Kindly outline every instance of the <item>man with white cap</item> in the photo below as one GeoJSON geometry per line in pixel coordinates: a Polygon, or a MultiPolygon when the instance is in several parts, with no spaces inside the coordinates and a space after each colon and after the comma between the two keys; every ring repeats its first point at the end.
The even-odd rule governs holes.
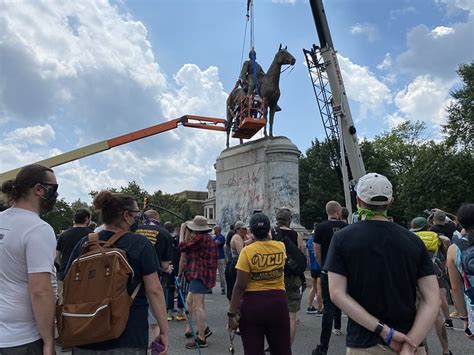
{"type": "MultiPolygon", "coordinates": [[[[437,316],[440,306],[438,286],[433,265],[422,241],[409,231],[394,223],[390,223],[386,217],[388,208],[393,201],[391,184],[385,176],[375,173],[370,173],[360,178],[357,187],[357,202],[360,221],[336,232],[332,240],[324,266],[328,273],[331,300],[349,317],[346,340],[347,354],[386,354],[391,351],[413,354],[431,329],[437,316]],[[418,306],[416,304],[417,289],[421,296],[418,306]]],[[[418,354],[422,353],[420,348],[418,354]]]]}

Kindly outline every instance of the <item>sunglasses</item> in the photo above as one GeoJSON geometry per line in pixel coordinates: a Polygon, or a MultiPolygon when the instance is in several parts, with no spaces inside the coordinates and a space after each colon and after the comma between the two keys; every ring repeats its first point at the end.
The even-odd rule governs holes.
{"type": "Polygon", "coordinates": [[[59,185],[57,184],[47,183],[43,183],[41,182],[39,183],[43,188],[53,190],[55,192],[57,192],[58,188],[59,185]]]}

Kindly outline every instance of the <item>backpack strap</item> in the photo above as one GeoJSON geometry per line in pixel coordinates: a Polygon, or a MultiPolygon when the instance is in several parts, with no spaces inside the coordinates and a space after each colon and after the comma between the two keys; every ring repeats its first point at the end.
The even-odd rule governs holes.
{"type": "Polygon", "coordinates": [[[113,245],[124,235],[129,232],[127,231],[121,231],[116,233],[111,237],[107,240],[107,242],[108,244],[113,245]]]}
{"type": "Polygon", "coordinates": [[[131,296],[132,301],[134,300],[138,293],[141,287],[142,283],[141,281],[136,287],[133,292],[131,296]]]}
{"type": "Polygon", "coordinates": [[[99,233],[92,233],[88,234],[88,242],[95,242],[99,241],[99,233]]]}

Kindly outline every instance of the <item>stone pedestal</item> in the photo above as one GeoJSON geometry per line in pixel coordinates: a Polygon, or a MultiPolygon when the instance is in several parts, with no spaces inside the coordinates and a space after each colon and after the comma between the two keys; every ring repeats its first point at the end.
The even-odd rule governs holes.
{"type": "Polygon", "coordinates": [[[275,215],[278,207],[289,207],[293,213],[292,227],[299,231],[306,231],[300,224],[299,183],[299,175],[298,168],[301,151],[286,137],[268,137],[229,148],[223,151],[217,159],[216,166],[216,221],[222,228],[224,232],[228,231],[231,224],[238,220],[248,223],[255,208],[261,210],[268,215],[273,226],[276,222],[275,215]]]}

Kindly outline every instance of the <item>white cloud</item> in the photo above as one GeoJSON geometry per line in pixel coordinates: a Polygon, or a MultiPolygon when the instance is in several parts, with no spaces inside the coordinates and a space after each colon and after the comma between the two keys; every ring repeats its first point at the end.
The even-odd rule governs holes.
{"type": "Polygon", "coordinates": [[[399,111],[406,119],[414,121],[418,120],[426,122],[429,126],[433,126],[437,127],[446,122],[447,115],[445,109],[451,100],[449,96],[449,89],[454,83],[435,78],[426,75],[424,76],[419,76],[410,84],[396,94],[394,101],[399,111]]]}
{"type": "Polygon", "coordinates": [[[292,4],[292,5],[296,3],[296,0],[272,0],[273,3],[277,3],[292,4]]]}
{"type": "Polygon", "coordinates": [[[147,39],[147,30],[141,22],[133,19],[105,1],[84,0],[80,2],[57,1],[53,2],[3,2],[0,7],[0,77],[3,83],[0,93],[1,111],[8,120],[22,120],[29,123],[51,121],[61,124],[69,123],[87,125],[90,129],[89,134],[93,136],[102,131],[119,132],[131,118],[144,122],[150,114],[160,112],[157,97],[166,86],[166,79],[155,60],[150,44],[147,39]],[[25,106],[25,96],[29,102],[25,106]]]}
{"type": "Polygon", "coordinates": [[[455,31],[452,27],[438,26],[431,31],[431,33],[434,38],[438,38],[450,35],[455,33],[455,31]]]}
{"type": "MultiPolygon", "coordinates": [[[[396,58],[396,61],[398,69],[416,76],[421,75],[428,75],[437,76],[449,80],[451,80],[456,77],[456,71],[460,64],[470,62],[474,56],[474,43],[473,39],[474,27],[474,12],[471,13],[466,22],[462,22],[456,23],[450,26],[437,26],[432,29],[422,24],[415,27],[407,33],[407,50],[396,58]]],[[[471,0],[470,4],[474,4],[471,0]]]]}
{"type": "Polygon", "coordinates": [[[393,62],[392,63],[392,58],[390,53],[386,53],[384,58],[382,62],[378,65],[377,64],[377,69],[382,70],[387,70],[391,67],[393,62]]]}
{"type": "Polygon", "coordinates": [[[397,114],[399,113],[395,113],[387,115],[385,119],[390,129],[391,129],[407,121],[407,119],[397,114]]]}
{"type": "Polygon", "coordinates": [[[384,105],[392,101],[391,93],[389,88],[385,84],[378,80],[376,76],[366,67],[360,66],[351,62],[348,58],[338,55],[339,62],[348,96],[351,99],[360,103],[361,108],[360,117],[365,118],[370,114],[380,116],[381,111],[384,109],[384,105]]]}
{"type": "Polygon", "coordinates": [[[355,25],[351,27],[350,32],[353,34],[365,35],[369,41],[369,42],[373,42],[379,39],[379,33],[378,29],[376,25],[369,23],[365,22],[363,23],[358,23],[355,25]]]}
{"type": "Polygon", "coordinates": [[[17,144],[22,146],[29,145],[37,145],[44,146],[51,142],[55,137],[55,132],[49,124],[42,125],[44,126],[39,125],[22,128],[18,128],[13,131],[6,133],[4,141],[7,144],[17,144]]]}
{"type": "Polygon", "coordinates": [[[412,13],[415,13],[416,11],[415,7],[413,6],[409,6],[399,9],[391,10],[390,13],[390,18],[391,20],[395,20],[402,16],[412,13]]]}
{"type": "MultiPolygon", "coordinates": [[[[10,131],[0,137],[0,167],[4,171],[34,162],[81,146],[163,122],[163,112],[167,120],[187,114],[224,117],[226,96],[217,68],[211,67],[202,70],[193,64],[183,65],[170,83],[161,71],[148,40],[145,25],[105,1],[84,0],[80,2],[25,2],[0,4],[0,116],[0,120],[9,122],[10,131]],[[30,144],[36,144],[33,150],[24,145],[24,135],[31,135],[30,144]],[[20,125],[25,128],[14,130],[20,125]]],[[[61,187],[60,192],[69,200],[80,198],[87,201],[90,190],[122,186],[134,179],[149,191],[175,192],[186,189],[204,189],[208,179],[216,177],[213,167],[216,158],[225,145],[225,133],[182,128],[102,153],[94,162],[100,161],[101,166],[92,167],[89,160],[70,163],[56,168],[61,187]]]]}
{"type": "Polygon", "coordinates": [[[447,6],[448,12],[449,15],[454,14],[460,11],[460,10],[470,12],[471,14],[474,13],[474,2],[471,0],[435,0],[435,2],[444,4],[447,6]]]}

